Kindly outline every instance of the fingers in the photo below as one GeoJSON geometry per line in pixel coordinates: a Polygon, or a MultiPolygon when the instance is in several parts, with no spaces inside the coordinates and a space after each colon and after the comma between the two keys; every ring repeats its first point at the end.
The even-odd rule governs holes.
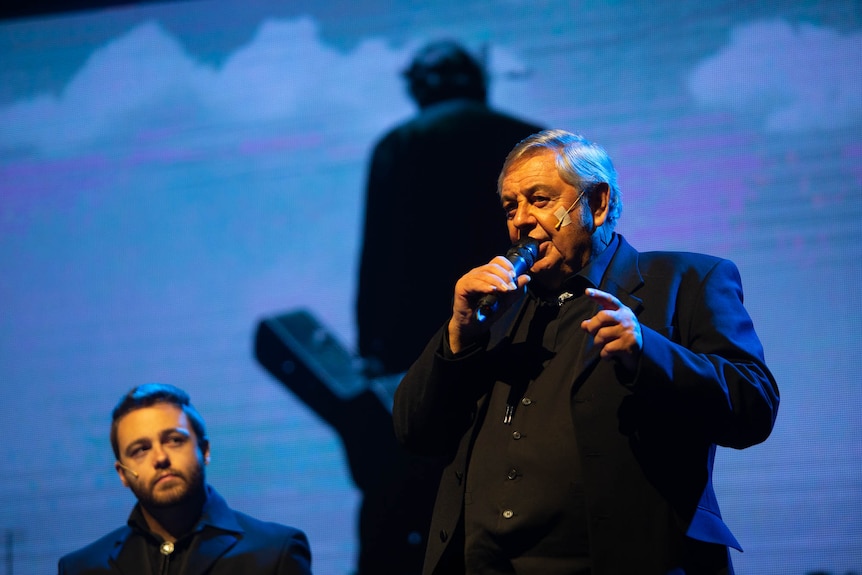
{"type": "Polygon", "coordinates": [[[633,311],[622,303],[614,296],[606,292],[590,288],[585,292],[588,297],[597,302],[602,309],[592,317],[582,322],[581,327],[588,333],[593,336],[593,342],[601,350],[600,354],[603,359],[619,358],[627,368],[633,369],[637,358],[642,348],[642,337],[640,325],[633,311]]]}
{"type": "Polygon", "coordinates": [[[586,288],[585,295],[599,304],[602,309],[595,315],[591,318],[582,322],[581,326],[592,335],[595,336],[600,329],[611,326],[620,325],[628,328],[637,323],[634,313],[617,298],[611,294],[594,288],[586,288]]]}
{"type": "Polygon", "coordinates": [[[637,334],[635,330],[625,328],[618,324],[599,329],[593,337],[594,344],[601,349],[601,354],[604,359],[619,353],[633,353],[639,349],[637,334]]]}
{"type": "Polygon", "coordinates": [[[488,264],[476,269],[476,275],[487,282],[492,291],[505,291],[517,289],[517,279],[512,264],[505,257],[497,256],[488,264]]]}
{"type": "Polygon", "coordinates": [[[459,279],[455,286],[453,313],[449,323],[449,342],[451,350],[456,353],[467,343],[489,329],[491,322],[477,321],[475,312],[483,296],[497,292],[501,311],[510,305],[517,293],[531,280],[526,273],[516,277],[512,262],[499,255],[487,264],[473,269],[459,279]]]}
{"type": "Polygon", "coordinates": [[[584,293],[591,299],[599,304],[604,310],[616,310],[625,307],[616,297],[609,293],[593,288],[587,288],[584,293]]]}
{"type": "Polygon", "coordinates": [[[525,275],[516,277],[514,269],[510,261],[501,256],[497,256],[489,263],[474,269],[461,278],[456,286],[456,295],[461,295],[469,299],[477,299],[483,295],[498,292],[504,293],[521,289],[529,280],[529,276],[525,275]]]}

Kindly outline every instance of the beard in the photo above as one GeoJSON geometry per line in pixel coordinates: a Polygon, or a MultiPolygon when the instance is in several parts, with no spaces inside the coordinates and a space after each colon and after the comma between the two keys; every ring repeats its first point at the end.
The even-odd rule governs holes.
{"type": "Polygon", "coordinates": [[[166,508],[184,504],[200,496],[205,491],[205,485],[203,469],[202,465],[197,465],[187,474],[175,469],[168,469],[160,476],[155,478],[147,485],[138,485],[131,482],[129,486],[141,505],[148,509],[166,508]],[[164,474],[174,475],[171,487],[163,487],[155,485],[164,474]]]}

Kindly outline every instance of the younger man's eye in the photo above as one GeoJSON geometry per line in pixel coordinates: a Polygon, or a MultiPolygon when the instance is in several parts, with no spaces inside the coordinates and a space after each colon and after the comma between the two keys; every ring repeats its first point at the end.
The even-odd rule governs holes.
{"type": "Polygon", "coordinates": [[[172,444],[177,445],[184,443],[186,439],[186,437],[182,435],[173,435],[168,438],[168,442],[172,444]]]}

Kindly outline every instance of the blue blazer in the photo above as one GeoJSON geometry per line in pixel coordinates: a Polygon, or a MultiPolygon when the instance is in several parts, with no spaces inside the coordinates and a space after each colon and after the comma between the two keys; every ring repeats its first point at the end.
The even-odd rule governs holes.
{"type": "MultiPolygon", "coordinates": [[[[723,521],[711,482],[716,444],[740,449],[764,441],[772,430],[779,403],[778,387],[764,360],[762,347],[745,309],[739,272],[733,262],[701,254],[670,252],[639,253],[619,235],[620,242],[599,288],[616,296],[637,315],[643,334],[643,350],[636,375],[623,374],[614,361],[601,361],[588,336],[580,347],[560,351],[573,362],[570,403],[583,474],[594,575],[641,575],[694,572],[717,573],[729,567],[725,546],[741,548],[723,521]],[[722,556],[706,560],[712,567],[692,567],[692,560],[719,550],[722,556]]],[[[446,455],[452,459],[442,476],[430,531],[424,574],[442,573],[463,551],[459,530],[464,501],[465,475],[471,448],[485,411],[487,395],[494,384],[493,366],[506,351],[509,334],[520,315],[517,303],[493,326],[488,343],[480,349],[456,358],[443,354],[445,326],[406,374],[396,393],[393,416],[397,437],[406,447],[420,453],[446,455]]]]}

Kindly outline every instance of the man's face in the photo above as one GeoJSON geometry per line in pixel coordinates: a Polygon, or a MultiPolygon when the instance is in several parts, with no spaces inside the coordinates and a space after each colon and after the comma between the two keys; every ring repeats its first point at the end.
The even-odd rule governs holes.
{"type": "Polygon", "coordinates": [[[591,230],[603,222],[604,216],[592,214],[586,205],[578,200],[580,190],[562,180],[555,165],[555,151],[543,150],[521,159],[510,166],[504,176],[501,189],[501,201],[507,215],[509,235],[512,242],[528,235],[540,241],[539,258],[531,269],[532,279],[547,289],[558,289],[564,280],[584,267],[589,261],[592,247],[591,230]]]}
{"type": "Polygon", "coordinates": [[[207,444],[202,449],[186,415],[183,410],[169,403],[158,403],[152,406],[138,409],[123,416],[118,422],[117,435],[121,463],[130,470],[117,466],[117,470],[124,485],[130,488],[141,503],[147,507],[167,507],[186,501],[190,495],[197,493],[204,488],[204,466],[209,457],[209,448],[207,444]],[[129,470],[137,474],[136,478],[129,470]]]}

